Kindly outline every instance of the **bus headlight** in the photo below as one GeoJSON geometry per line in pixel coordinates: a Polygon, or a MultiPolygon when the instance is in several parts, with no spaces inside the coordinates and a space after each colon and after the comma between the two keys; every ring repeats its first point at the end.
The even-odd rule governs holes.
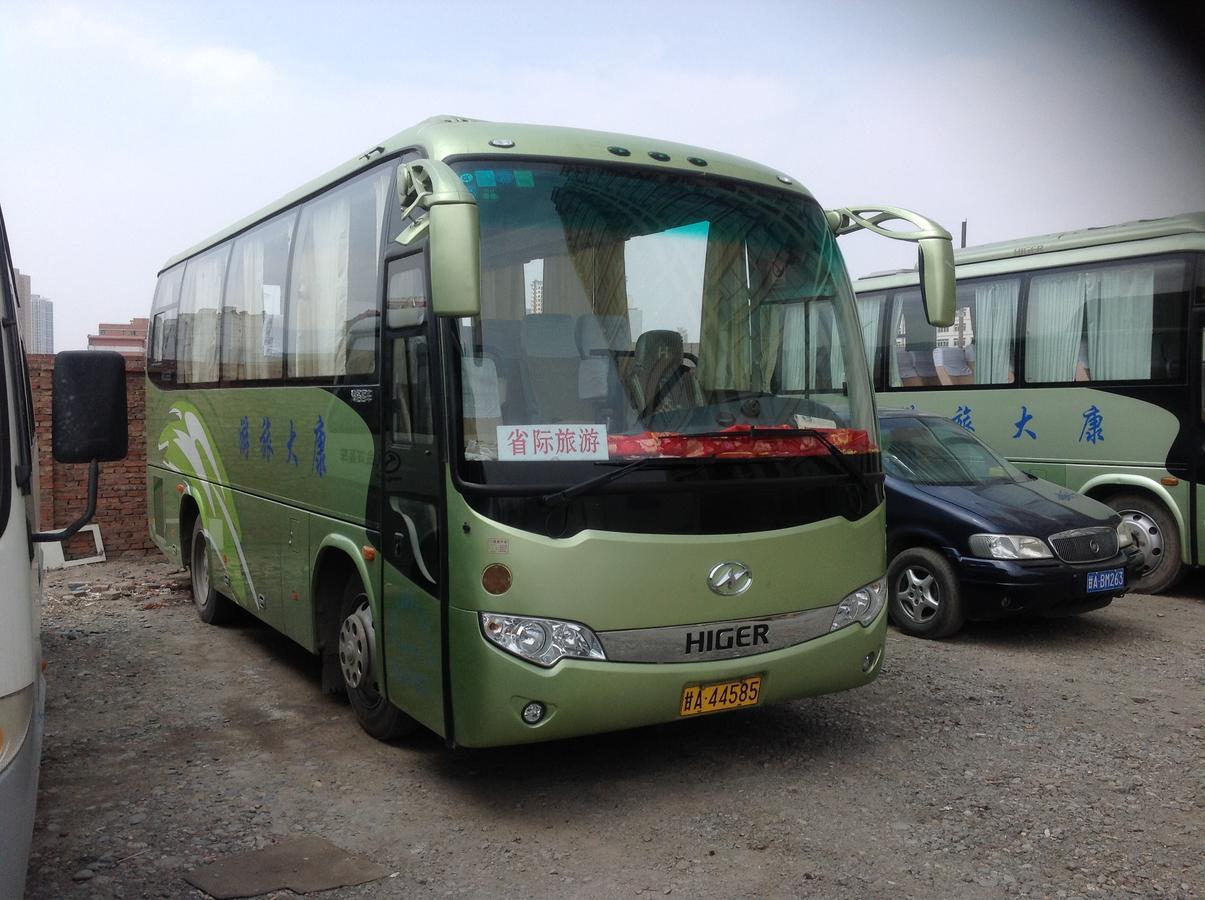
{"type": "Polygon", "coordinates": [[[831,632],[851,624],[856,621],[867,627],[871,625],[882,609],[886,601],[887,592],[885,576],[876,580],[850,593],[840,601],[830,627],[831,632]]]}
{"type": "Polygon", "coordinates": [[[1018,535],[974,534],[968,539],[971,552],[977,557],[1011,560],[1018,560],[1051,558],[1052,554],[1045,542],[1038,537],[1018,535]]]}
{"type": "Polygon", "coordinates": [[[605,653],[597,636],[584,625],[559,620],[488,613],[480,613],[482,632],[488,640],[510,653],[540,666],[551,667],[563,658],[606,660],[605,653]]]}

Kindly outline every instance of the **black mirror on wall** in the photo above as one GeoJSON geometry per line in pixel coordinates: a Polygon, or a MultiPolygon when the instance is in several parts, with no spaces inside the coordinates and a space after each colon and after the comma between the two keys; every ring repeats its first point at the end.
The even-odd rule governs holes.
{"type": "Polygon", "coordinates": [[[62,531],[34,533],[31,538],[37,542],[65,541],[87,524],[95,512],[99,479],[99,463],[123,459],[128,453],[128,417],[125,360],[120,354],[108,351],[65,351],[56,355],[53,382],[52,419],[52,449],[54,459],[61,464],[88,463],[90,467],[87,509],[79,519],[62,531]]]}

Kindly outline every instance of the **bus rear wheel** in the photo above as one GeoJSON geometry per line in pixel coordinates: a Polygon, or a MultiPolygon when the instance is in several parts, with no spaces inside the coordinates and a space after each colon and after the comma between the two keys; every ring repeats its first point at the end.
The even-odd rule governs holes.
{"type": "Polygon", "coordinates": [[[1142,556],[1143,561],[1137,577],[1130,585],[1131,590],[1139,593],[1156,594],[1168,589],[1178,581],[1182,574],[1180,536],[1176,522],[1163,504],[1148,495],[1137,493],[1120,493],[1108,498],[1108,504],[1122,516],[1122,525],[1128,527],[1142,556]]]}
{"type": "Polygon", "coordinates": [[[210,541],[198,520],[192,534],[190,553],[190,574],[193,599],[200,619],[207,624],[218,625],[227,623],[232,620],[235,612],[234,604],[226,597],[218,592],[214,586],[210,561],[210,541]]]}
{"type": "Polygon", "coordinates": [[[387,700],[380,687],[374,623],[369,599],[357,575],[353,575],[346,584],[340,608],[340,622],[337,645],[339,665],[348,699],[362,728],[373,737],[383,741],[398,739],[414,731],[417,723],[387,700]]]}

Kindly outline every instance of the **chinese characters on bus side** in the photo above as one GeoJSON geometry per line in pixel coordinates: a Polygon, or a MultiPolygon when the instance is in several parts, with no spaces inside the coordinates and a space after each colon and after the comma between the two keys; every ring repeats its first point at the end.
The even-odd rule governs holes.
{"type": "MultiPolygon", "coordinates": [[[[1095,444],[1104,442],[1105,438],[1103,427],[1104,415],[1097,405],[1093,404],[1081,414],[1083,422],[1078,438],[1079,442],[1095,444]]],[[[1039,437],[1036,429],[1035,416],[1026,405],[1021,405],[1019,419],[1013,423],[1016,431],[1010,436],[1014,439],[1029,438],[1035,440],[1039,437]]],[[[952,418],[954,422],[969,431],[975,432],[972,418],[973,412],[969,405],[958,405],[952,418]]]]}
{"type": "MultiPolygon", "coordinates": [[[[311,472],[323,478],[327,472],[326,449],[326,424],[322,416],[318,416],[313,430],[314,440],[311,472]]],[[[272,435],[272,422],[270,416],[262,416],[259,435],[260,457],[266,461],[271,461],[275,453],[272,435]]],[[[251,442],[249,417],[243,416],[240,421],[237,437],[238,449],[243,459],[250,459],[251,442]]],[[[286,451],[285,463],[296,467],[300,462],[296,447],[298,436],[295,420],[290,419],[286,451]]]]}
{"type": "Polygon", "coordinates": [[[604,460],[608,458],[607,435],[606,426],[601,424],[566,424],[562,425],[503,425],[497,427],[499,459],[510,461],[565,460],[604,460]]]}
{"type": "Polygon", "coordinates": [[[1021,418],[1015,424],[1017,430],[1013,435],[1013,439],[1019,439],[1023,433],[1027,435],[1032,439],[1037,439],[1037,433],[1027,425],[1034,417],[1031,413],[1029,413],[1027,407],[1023,405],[1021,408],[1021,418]]]}

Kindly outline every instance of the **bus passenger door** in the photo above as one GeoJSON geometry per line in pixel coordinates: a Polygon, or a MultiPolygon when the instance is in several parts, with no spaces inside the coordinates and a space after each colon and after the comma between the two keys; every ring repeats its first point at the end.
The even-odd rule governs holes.
{"type": "Polygon", "coordinates": [[[387,695],[395,705],[438,734],[445,734],[443,701],[441,613],[438,582],[442,570],[441,555],[444,551],[440,507],[442,473],[437,450],[431,386],[434,329],[428,315],[425,255],[417,253],[389,261],[386,274],[385,325],[385,382],[387,393],[383,440],[384,506],[382,529],[385,561],[382,603],[384,665],[387,695]]]}
{"type": "MultiPolygon", "coordinates": [[[[1189,403],[1184,422],[1187,428],[1192,422],[1195,432],[1190,443],[1189,476],[1193,485],[1190,501],[1189,519],[1190,537],[1189,544],[1191,557],[1184,562],[1200,565],[1205,559],[1205,524],[1201,520],[1205,513],[1205,417],[1205,307],[1194,305],[1190,313],[1189,344],[1189,372],[1195,374],[1189,377],[1189,403]]],[[[1194,304],[1205,303],[1205,289],[1199,287],[1194,293],[1194,304]]],[[[1198,279],[1205,281],[1205,270],[1198,279]]]]}

